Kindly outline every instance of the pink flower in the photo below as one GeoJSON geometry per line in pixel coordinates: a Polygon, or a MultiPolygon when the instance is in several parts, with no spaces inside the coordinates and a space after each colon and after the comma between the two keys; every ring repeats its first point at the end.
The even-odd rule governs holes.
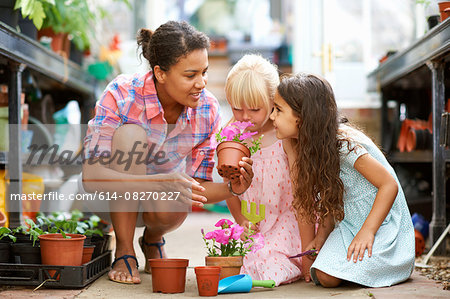
{"type": "Polygon", "coordinates": [[[244,228],[236,224],[232,228],[232,233],[231,237],[235,240],[239,240],[241,236],[241,234],[244,232],[244,228]]]}
{"type": "Polygon", "coordinates": [[[253,253],[259,250],[264,247],[265,243],[264,242],[264,237],[261,233],[257,233],[253,235],[250,238],[254,240],[254,243],[251,249],[251,253],[252,251],[253,253]]]}
{"type": "Polygon", "coordinates": [[[225,228],[232,227],[230,226],[234,223],[233,222],[227,219],[222,219],[218,221],[215,225],[216,227],[220,227],[225,228]]]}
{"type": "Polygon", "coordinates": [[[228,126],[222,129],[221,135],[226,137],[226,140],[229,141],[233,140],[234,137],[240,133],[239,129],[237,127],[233,126],[228,126]]]}
{"type": "Polygon", "coordinates": [[[248,249],[251,245],[250,251],[253,253],[256,252],[262,248],[264,247],[264,237],[261,233],[257,233],[249,237],[248,241],[244,244],[244,248],[248,249]]]}
{"type": "Polygon", "coordinates": [[[232,233],[232,231],[230,228],[226,228],[226,229],[219,230],[215,230],[216,234],[215,235],[215,240],[220,243],[224,245],[228,244],[230,238],[232,233]]]}
{"type": "Polygon", "coordinates": [[[239,138],[241,141],[246,139],[258,133],[259,132],[246,132],[242,134],[239,138]]]}
{"type": "Polygon", "coordinates": [[[216,236],[216,231],[214,231],[206,233],[205,238],[206,239],[214,239],[216,236]]]}
{"type": "Polygon", "coordinates": [[[230,124],[230,126],[234,126],[238,128],[239,129],[241,133],[245,131],[248,127],[254,126],[254,124],[250,122],[243,122],[237,121],[235,122],[230,124]]]}

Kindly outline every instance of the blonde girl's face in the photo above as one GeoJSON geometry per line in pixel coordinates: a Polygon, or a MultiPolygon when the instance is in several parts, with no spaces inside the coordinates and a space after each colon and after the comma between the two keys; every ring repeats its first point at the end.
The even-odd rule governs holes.
{"type": "Polygon", "coordinates": [[[274,98],[274,109],[270,116],[276,131],[276,137],[279,139],[294,138],[298,138],[298,127],[299,119],[294,113],[292,109],[280,95],[277,91],[274,98]]]}
{"type": "Polygon", "coordinates": [[[254,124],[254,126],[248,128],[248,131],[259,131],[266,123],[269,118],[269,111],[264,107],[250,108],[244,105],[239,108],[231,106],[234,117],[237,121],[246,122],[250,122],[254,124]]]}

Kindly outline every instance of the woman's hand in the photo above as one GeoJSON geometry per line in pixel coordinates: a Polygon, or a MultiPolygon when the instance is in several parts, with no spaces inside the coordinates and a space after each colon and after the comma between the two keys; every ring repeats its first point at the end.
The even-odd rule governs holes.
{"type": "Polygon", "coordinates": [[[372,248],[374,240],[375,234],[370,231],[362,228],[357,234],[352,241],[348,249],[347,258],[349,262],[353,254],[353,262],[356,263],[359,256],[359,260],[362,261],[366,248],[368,251],[368,257],[372,257],[372,248]]]}
{"type": "Polygon", "coordinates": [[[172,173],[164,175],[168,181],[175,182],[175,185],[169,184],[166,186],[167,191],[176,191],[180,192],[180,196],[178,200],[188,205],[191,205],[197,207],[202,207],[207,202],[207,198],[197,193],[201,193],[205,191],[204,187],[200,185],[200,183],[193,178],[184,173],[178,172],[180,173],[172,173]],[[174,190],[169,190],[169,188],[172,189],[174,190]]]}
{"type": "Polygon", "coordinates": [[[243,193],[250,187],[254,174],[252,168],[253,161],[251,158],[243,157],[239,164],[241,166],[240,171],[241,175],[240,175],[238,180],[235,180],[237,179],[231,181],[231,185],[234,192],[239,194],[243,193]]]}

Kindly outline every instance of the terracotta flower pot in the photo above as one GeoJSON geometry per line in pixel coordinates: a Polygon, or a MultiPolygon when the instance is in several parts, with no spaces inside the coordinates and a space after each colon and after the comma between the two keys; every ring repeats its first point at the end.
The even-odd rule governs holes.
{"type": "Polygon", "coordinates": [[[425,248],[425,241],[421,233],[417,230],[415,230],[415,256],[418,257],[424,252],[425,248]]]}
{"type": "Polygon", "coordinates": [[[239,178],[240,173],[239,168],[240,170],[239,161],[244,157],[250,157],[250,150],[243,144],[238,142],[232,141],[224,141],[219,144],[217,148],[218,164],[217,168],[219,175],[225,178],[232,180],[239,178]]]}
{"type": "MultiPolygon", "coordinates": [[[[40,242],[42,264],[47,265],[79,266],[82,265],[83,245],[86,236],[78,234],[65,234],[71,238],[63,238],[62,234],[45,234],[39,236],[40,242]]],[[[56,271],[49,270],[49,273],[53,278],[56,271]]]]}
{"type": "Polygon", "coordinates": [[[84,245],[83,247],[82,260],[82,264],[85,264],[91,261],[94,249],[95,249],[95,245],[84,245]]]}
{"type": "Polygon", "coordinates": [[[46,28],[40,29],[37,34],[37,37],[39,41],[41,37],[46,36],[51,38],[51,49],[56,53],[67,58],[69,58],[70,52],[70,41],[67,33],[55,33],[52,28],[48,27],[46,28]]]}
{"type": "Polygon", "coordinates": [[[0,209],[0,227],[1,227],[5,226],[7,219],[6,214],[2,211],[0,209]]]}
{"type": "Polygon", "coordinates": [[[189,263],[189,259],[149,259],[150,263],[152,275],[152,282],[153,292],[172,293],[183,293],[185,290],[186,273],[186,269],[189,263]]]}
{"type": "Polygon", "coordinates": [[[450,1],[442,1],[438,3],[439,7],[439,9],[441,17],[441,22],[443,22],[446,18],[450,16],[450,1]]]}
{"type": "Polygon", "coordinates": [[[221,257],[223,256],[216,257],[212,257],[209,256],[205,257],[205,262],[206,266],[217,266],[221,267],[220,275],[220,279],[222,279],[231,276],[240,274],[240,270],[243,264],[243,257],[241,256],[235,256],[221,257]]]}
{"type": "Polygon", "coordinates": [[[220,276],[220,272],[221,268],[218,266],[208,266],[204,267],[196,267],[194,268],[196,276],[198,289],[199,293],[199,296],[216,296],[218,293],[218,285],[220,276]]]}

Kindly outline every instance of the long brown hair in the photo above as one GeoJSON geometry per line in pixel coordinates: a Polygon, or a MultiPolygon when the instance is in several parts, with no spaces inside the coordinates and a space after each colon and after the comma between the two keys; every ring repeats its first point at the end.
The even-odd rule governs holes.
{"type": "Polygon", "coordinates": [[[277,90],[299,119],[298,138],[295,143],[296,159],[292,172],[294,176],[293,182],[294,190],[294,197],[293,206],[298,216],[312,223],[316,222],[317,215],[322,222],[324,217],[331,214],[336,221],[341,221],[344,217],[343,200],[344,186],[339,176],[340,172],[340,149],[344,141],[349,140],[338,136],[339,124],[340,122],[336,102],[332,88],[326,80],[316,75],[301,73],[283,77],[277,90]]]}

